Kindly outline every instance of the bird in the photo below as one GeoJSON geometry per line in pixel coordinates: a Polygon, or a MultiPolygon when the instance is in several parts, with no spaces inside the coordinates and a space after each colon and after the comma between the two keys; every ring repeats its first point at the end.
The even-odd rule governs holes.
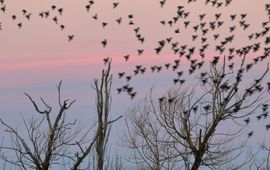
{"type": "Polygon", "coordinates": [[[170,104],[174,102],[175,100],[176,99],[172,97],[168,99],[168,103],[170,104]]]}
{"type": "Polygon", "coordinates": [[[122,88],[117,88],[118,95],[119,94],[122,92],[122,88]]]}
{"type": "Polygon", "coordinates": [[[103,22],[102,24],[102,28],[105,28],[108,24],[109,23],[103,22]]]}
{"type": "Polygon", "coordinates": [[[195,114],[198,110],[198,105],[194,105],[196,106],[192,106],[192,110],[194,111],[195,114]]]}
{"type": "Polygon", "coordinates": [[[12,15],[12,20],[15,20],[17,18],[16,15],[12,15]]]}
{"type": "Polygon", "coordinates": [[[105,48],[107,44],[107,39],[105,39],[101,41],[102,46],[105,48]]]}
{"type": "Polygon", "coordinates": [[[20,23],[17,24],[18,28],[21,29],[22,25],[21,21],[20,23]]]}
{"type": "Polygon", "coordinates": [[[235,20],[236,16],[236,14],[231,14],[230,17],[232,21],[235,20]]]}
{"type": "Polygon", "coordinates": [[[142,49],[138,49],[137,51],[138,55],[140,55],[145,51],[142,49]]]}
{"type": "Polygon", "coordinates": [[[89,2],[90,5],[93,5],[95,3],[93,2],[95,1],[91,0],[89,2]]]}
{"type": "Polygon", "coordinates": [[[248,14],[244,13],[240,15],[242,20],[245,19],[245,18],[247,15],[248,14]]]}
{"type": "Polygon", "coordinates": [[[231,4],[232,0],[225,0],[225,6],[229,6],[227,5],[231,4]]]}
{"type": "Polygon", "coordinates": [[[215,16],[215,20],[219,20],[221,16],[221,13],[216,13],[215,16]]]}
{"type": "Polygon", "coordinates": [[[110,58],[108,56],[107,58],[103,58],[104,65],[105,65],[109,62],[110,58]]]}
{"type": "Polygon", "coordinates": [[[160,3],[161,8],[163,8],[163,7],[165,4],[166,0],[161,0],[160,3]]]}
{"type": "Polygon", "coordinates": [[[52,20],[56,23],[54,24],[58,24],[58,19],[56,16],[54,17],[53,18],[52,20]]]}
{"type": "Polygon", "coordinates": [[[60,29],[63,30],[64,30],[65,26],[64,25],[60,25],[60,29]]]}
{"type": "Polygon", "coordinates": [[[96,13],[95,15],[91,17],[95,20],[99,19],[98,18],[98,15],[96,13]]]}
{"type": "Polygon", "coordinates": [[[206,105],[203,107],[206,112],[210,110],[209,109],[212,107],[210,105],[206,105]]]}
{"type": "Polygon", "coordinates": [[[130,55],[125,55],[124,57],[125,61],[128,61],[130,57],[130,55]]]}
{"type": "Polygon", "coordinates": [[[120,26],[122,19],[122,17],[118,17],[120,18],[116,19],[116,21],[120,26]]]}
{"type": "Polygon", "coordinates": [[[249,117],[244,120],[247,126],[250,122],[250,118],[249,117]]]}
{"type": "Polygon", "coordinates": [[[250,138],[253,134],[255,132],[251,131],[248,133],[248,137],[250,138]]]}
{"type": "Polygon", "coordinates": [[[122,78],[125,74],[125,72],[120,72],[119,74],[118,72],[119,78],[122,78]]]}
{"type": "Polygon", "coordinates": [[[28,14],[24,16],[27,18],[28,22],[29,21],[31,16],[31,13],[28,14]]]}
{"type": "Polygon", "coordinates": [[[63,8],[59,8],[58,11],[61,16],[63,13],[63,8]]]}
{"type": "Polygon", "coordinates": [[[40,12],[39,15],[42,19],[44,16],[44,12],[40,12]]]}
{"type": "Polygon", "coordinates": [[[69,42],[73,40],[75,36],[76,35],[68,35],[68,40],[69,42]]]}
{"type": "Polygon", "coordinates": [[[161,97],[157,100],[159,100],[159,104],[161,104],[165,99],[165,97],[161,97]]]}
{"type": "Polygon", "coordinates": [[[267,82],[267,90],[270,94],[270,82],[267,82]]]}
{"type": "Polygon", "coordinates": [[[26,15],[27,11],[28,10],[22,9],[23,16],[24,15],[26,15]]]}
{"type": "Polygon", "coordinates": [[[113,2],[113,9],[115,9],[119,4],[119,2],[113,2]]]}
{"type": "Polygon", "coordinates": [[[132,92],[134,93],[130,93],[131,100],[132,99],[134,99],[135,95],[136,97],[137,92],[132,92]]]}
{"type": "Polygon", "coordinates": [[[268,130],[270,129],[270,124],[268,124],[265,126],[267,131],[268,130]]]}
{"type": "Polygon", "coordinates": [[[133,14],[129,14],[128,17],[130,19],[134,18],[133,17],[133,14]]]}
{"type": "Polygon", "coordinates": [[[169,69],[170,65],[170,63],[168,63],[164,65],[166,69],[169,69]]]}
{"type": "Polygon", "coordinates": [[[48,18],[50,14],[50,12],[49,11],[45,11],[44,14],[45,14],[45,18],[48,18]]]}
{"type": "Polygon", "coordinates": [[[132,77],[130,76],[126,76],[126,80],[129,82],[130,81],[132,77]]]}
{"type": "Polygon", "coordinates": [[[89,12],[90,11],[91,5],[89,4],[85,6],[87,12],[89,12]]]}
{"type": "Polygon", "coordinates": [[[177,71],[177,76],[180,77],[183,75],[183,71],[179,71],[178,73],[177,71]]]}
{"type": "Polygon", "coordinates": [[[165,25],[165,20],[161,20],[160,23],[163,25],[165,25]]]}
{"type": "Polygon", "coordinates": [[[205,12],[204,14],[200,14],[199,17],[200,21],[201,21],[205,18],[206,14],[205,12]]]}
{"type": "Polygon", "coordinates": [[[56,5],[52,5],[51,8],[53,10],[57,9],[56,8],[56,5]]]}

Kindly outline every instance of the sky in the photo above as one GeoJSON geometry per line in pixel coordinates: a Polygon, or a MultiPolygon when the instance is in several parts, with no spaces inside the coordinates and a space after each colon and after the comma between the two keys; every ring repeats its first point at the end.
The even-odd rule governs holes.
{"type": "MultiPolygon", "coordinates": [[[[104,65],[103,58],[112,57],[113,87],[113,103],[112,112],[116,115],[124,115],[130,105],[143,98],[153,85],[157,92],[161,94],[172,85],[171,79],[175,76],[171,71],[163,72],[159,74],[151,74],[149,67],[156,64],[161,66],[178,58],[168,47],[157,56],[154,50],[158,45],[158,41],[173,36],[173,41],[179,41],[180,45],[186,44],[198,47],[200,41],[193,42],[190,37],[194,34],[191,27],[199,23],[198,15],[206,13],[205,21],[213,21],[216,13],[221,13],[221,20],[225,21],[224,25],[215,32],[221,36],[220,40],[229,34],[229,27],[236,25],[235,39],[231,47],[240,47],[250,44],[247,35],[262,29],[261,23],[270,19],[266,16],[265,7],[267,0],[233,0],[228,7],[214,8],[209,5],[204,5],[204,0],[199,0],[188,4],[187,1],[167,0],[162,9],[158,0],[116,0],[120,3],[114,10],[112,3],[117,1],[105,0],[95,0],[88,13],[86,10],[87,0],[65,1],[59,0],[29,1],[5,0],[6,12],[0,11],[0,20],[1,24],[0,41],[0,117],[20,127],[20,115],[30,116],[34,114],[32,106],[23,93],[27,92],[37,100],[42,97],[53,105],[57,100],[56,84],[63,79],[63,96],[77,100],[72,109],[76,114],[70,115],[83,119],[92,115],[94,111],[93,107],[95,102],[92,86],[94,78],[98,78],[104,65]],[[117,73],[124,71],[131,75],[134,68],[138,63],[148,67],[147,73],[130,80],[138,90],[138,94],[135,100],[130,100],[129,96],[123,94],[117,95],[116,88],[126,82],[119,79],[117,73]],[[183,21],[191,21],[190,29],[184,29],[182,21],[175,25],[171,27],[166,23],[164,27],[159,21],[165,20],[166,22],[176,15],[177,5],[183,5],[185,10],[190,12],[190,16],[183,21]],[[245,32],[239,27],[239,23],[230,20],[230,14],[236,14],[238,22],[241,13],[247,13],[246,21],[251,25],[245,32]],[[56,5],[57,9],[63,7],[63,16],[56,11],[52,11],[47,19],[39,17],[39,12],[51,10],[51,5],[56,5]],[[139,32],[146,39],[143,44],[137,41],[133,30],[140,26],[139,32]],[[22,13],[22,8],[32,15],[29,22],[22,13]],[[129,25],[128,14],[133,14],[134,25],[129,25]],[[109,42],[105,48],[100,44],[105,38],[109,42]],[[143,55],[138,56],[136,49],[144,49],[143,55]],[[127,63],[122,56],[130,54],[130,59],[127,63]],[[59,23],[55,24],[52,18],[56,15],[59,23]],[[75,35],[72,41],[68,41],[68,35],[75,35]],[[180,28],[180,34],[173,33],[176,28],[180,28]],[[102,22],[109,23],[106,27],[102,29],[102,22]],[[59,28],[60,24],[66,25],[63,31],[59,28]],[[18,29],[18,22],[22,22],[22,28],[18,29]],[[121,17],[121,25],[115,21],[121,17]],[[17,15],[16,19],[12,21],[12,15],[17,15]],[[97,14],[98,20],[91,18],[97,14]]],[[[210,46],[204,59],[208,62],[213,56],[218,54],[215,50],[215,46],[210,46]]],[[[183,60],[180,67],[186,69],[187,61],[183,60]]],[[[213,38],[209,38],[208,43],[213,44],[218,43],[213,38]]],[[[263,62],[256,70],[259,71],[265,66],[263,62]]],[[[123,127],[123,121],[116,126],[123,127]]],[[[262,50],[256,53],[261,54],[262,50]]]]}

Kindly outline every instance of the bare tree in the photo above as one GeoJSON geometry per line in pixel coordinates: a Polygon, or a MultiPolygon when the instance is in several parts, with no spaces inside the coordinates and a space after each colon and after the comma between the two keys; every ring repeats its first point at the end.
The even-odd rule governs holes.
{"type": "Polygon", "coordinates": [[[123,116],[120,116],[117,118],[113,120],[109,120],[109,114],[111,106],[111,99],[112,101],[111,93],[112,75],[110,74],[111,62],[110,60],[108,63],[108,69],[106,70],[102,70],[102,75],[100,80],[100,84],[96,78],[94,81],[94,86],[92,86],[96,93],[96,107],[98,119],[97,124],[97,132],[96,130],[97,138],[96,147],[97,161],[97,165],[96,169],[101,170],[105,169],[104,168],[104,160],[106,153],[106,148],[108,141],[109,136],[111,129],[111,124],[121,118],[123,116]]]}
{"type": "Polygon", "coordinates": [[[111,124],[121,118],[121,116],[113,120],[108,119],[109,114],[111,99],[110,93],[111,89],[112,77],[110,73],[110,67],[111,63],[109,63],[107,69],[102,71],[101,82],[99,87],[97,78],[94,82],[96,94],[96,101],[98,122],[91,127],[85,128],[76,128],[77,124],[76,120],[72,122],[66,120],[67,112],[75,101],[73,100],[66,99],[62,101],[61,96],[61,89],[62,81],[57,85],[59,109],[54,119],[53,115],[52,108],[42,97],[41,100],[46,108],[45,110],[41,110],[40,108],[30,95],[26,93],[25,94],[34,106],[35,110],[39,115],[37,119],[34,115],[30,121],[23,119],[26,130],[27,137],[17,129],[8,124],[0,118],[1,124],[6,128],[6,132],[10,135],[10,145],[3,142],[0,147],[1,151],[1,159],[6,163],[22,169],[28,169],[47,170],[55,165],[55,166],[68,167],[73,170],[76,170],[83,167],[88,169],[90,165],[84,161],[91,153],[96,144],[96,149],[99,160],[98,165],[99,169],[102,169],[103,165],[103,160],[105,152],[105,147],[108,140],[108,136],[111,124]],[[97,124],[97,130],[94,129],[97,124]]]}
{"type": "Polygon", "coordinates": [[[221,168],[230,169],[238,169],[252,162],[254,154],[251,153],[251,149],[245,147],[244,143],[237,141],[242,134],[243,137],[243,131],[249,122],[243,120],[254,113],[262,104],[262,100],[266,91],[261,85],[269,70],[268,63],[266,70],[249,85],[244,81],[242,81],[243,77],[247,71],[245,71],[246,65],[246,55],[243,55],[238,70],[236,74],[226,70],[225,57],[223,63],[220,68],[215,58],[211,63],[210,70],[201,74],[200,79],[200,87],[196,86],[191,90],[180,87],[169,90],[167,94],[157,100],[153,99],[152,90],[149,96],[142,103],[132,108],[126,122],[128,132],[125,137],[127,143],[127,147],[134,150],[135,155],[131,159],[141,166],[145,166],[149,169],[157,170],[178,168],[196,170],[203,166],[213,169],[221,168]],[[230,132],[224,129],[225,122],[232,127],[230,132]],[[240,155],[243,155],[241,164],[235,161],[240,155]]]}
{"type": "Polygon", "coordinates": [[[269,162],[270,164],[270,148],[268,144],[262,143],[264,144],[261,144],[260,148],[259,148],[257,156],[255,157],[249,167],[249,169],[255,169],[266,170],[270,169],[269,162]]]}

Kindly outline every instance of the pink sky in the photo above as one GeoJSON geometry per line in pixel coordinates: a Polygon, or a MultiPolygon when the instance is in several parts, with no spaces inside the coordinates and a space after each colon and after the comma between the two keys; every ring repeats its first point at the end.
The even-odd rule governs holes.
{"type": "MultiPolygon", "coordinates": [[[[262,22],[267,20],[264,9],[264,5],[269,0],[235,0],[229,7],[220,9],[213,8],[204,5],[204,1],[189,4],[174,0],[169,0],[161,10],[158,0],[116,0],[121,3],[116,9],[112,9],[112,0],[96,0],[89,13],[84,9],[88,1],[72,1],[52,0],[44,1],[28,0],[28,2],[7,0],[7,10],[4,14],[0,11],[0,20],[3,29],[0,33],[0,81],[0,104],[0,115],[10,119],[8,113],[17,114],[20,109],[24,113],[31,108],[22,92],[26,91],[34,95],[37,100],[39,96],[45,96],[51,101],[50,97],[56,97],[55,86],[60,80],[64,81],[66,96],[77,98],[78,102],[75,108],[81,108],[80,113],[89,112],[87,107],[93,106],[94,100],[90,85],[93,79],[98,76],[104,65],[102,59],[108,57],[113,57],[113,72],[126,71],[131,73],[135,65],[140,64],[148,66],[155,64],[163,64],[176,58],[167,47],[158,57],[154,53],[154,49],[157,45],[157,41],[172,36],[182,44],[187,44],[198,47],[198,43],[191,42],[190,38],[193,33],[188,30],[184,30],[180,24],[171,28],[160,24],[160,20],[168,20],[174,16],[178,5],[184,5],[186,10],[191,12],[189,19],[194,26],[198,21],[198,14],[207,13],[206,21],[214,20],[214,13],[222,13],[221,19],[226,21],[225,26],[217,32],[223,37],[229,35],[227,27],[239,24],[230,20],[230,14],[248,13],[247,21],[251,26],[245,33],[237,27],[235,41],[231,46],[243,46],[250,43],[245,35],[260,30],[262,22]],[[38,16],[39,12],[50,9],[51,4],[64,8],[64,15],[60,17],[56,12],[52,16],[58,15],[60,22],[67,27],[62,31],[55,25],[51,19],[42,19],[38,16]],[[140,32],[146,40],[143,45],[138,42],[133,31],[137,26],[141,27],[140,32]],[[22,15],[21,9],[25,9],[31,13],[31,20],[27,21],[22,15]],[[127,16],[133,13],[135,26],[129,26],[127,16]],[[137,48],[143,48],[146,52],[141,56],[137,56],[137,48]],[[70,34],[75,34],[75,39],[69,43],[66,36],[70,34]],[[100,43],[105,38],[109,41],[105,50],[100,43]],[[131,54],[130,62],[125,62],[123,58],[125,54],[131,54]],[[173,31],[180,26],[181,35],[174,35],[173,31]],[[19,31],[17,27],[17,22],[23,22],[23,27],[19,31]],[[102,30],[101,22],[108,22],[108,26],[102,30]],[[122,24],[118,25],[115,20],[122,16],[122,24]],[[10,18],[14,13],[18,16],[15,22],[10,18]],[[97,12],[99,21],[91,19],[97,12]],[[14,102],[17,107],[13,107],[14,102]]],[[[153,85],[158,85],[160,80],[165,87],[171,72],[165,72],[164,74],[154,76],[149,74],[138,79],[135,83],[139,87],[143,86],[147,89],[153,85]]],[[[126,100],[128,96],[117,96],[116,108],[126,100]]],[[[215,54],[214,47],[210,47],[208,54],[215,54]]],[[[122,81],[115,79],[114,84],[121,85],[122,81]]],[[[217,43],[211,39],[210,44],[217,43]]],[[[184,63],[181,67],[185,67],[184,63]]]]}

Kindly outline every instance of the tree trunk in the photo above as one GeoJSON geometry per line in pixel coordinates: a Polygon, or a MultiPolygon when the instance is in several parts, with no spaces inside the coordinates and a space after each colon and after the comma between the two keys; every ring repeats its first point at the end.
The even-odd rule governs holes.
{"type": "Polygon", "coordinates": [[[195,157],[195,160],[191,169],[192,170],[198,170],[201,164],[202,160],[203,153],[199,152],[198,152],[195,157]]]}

